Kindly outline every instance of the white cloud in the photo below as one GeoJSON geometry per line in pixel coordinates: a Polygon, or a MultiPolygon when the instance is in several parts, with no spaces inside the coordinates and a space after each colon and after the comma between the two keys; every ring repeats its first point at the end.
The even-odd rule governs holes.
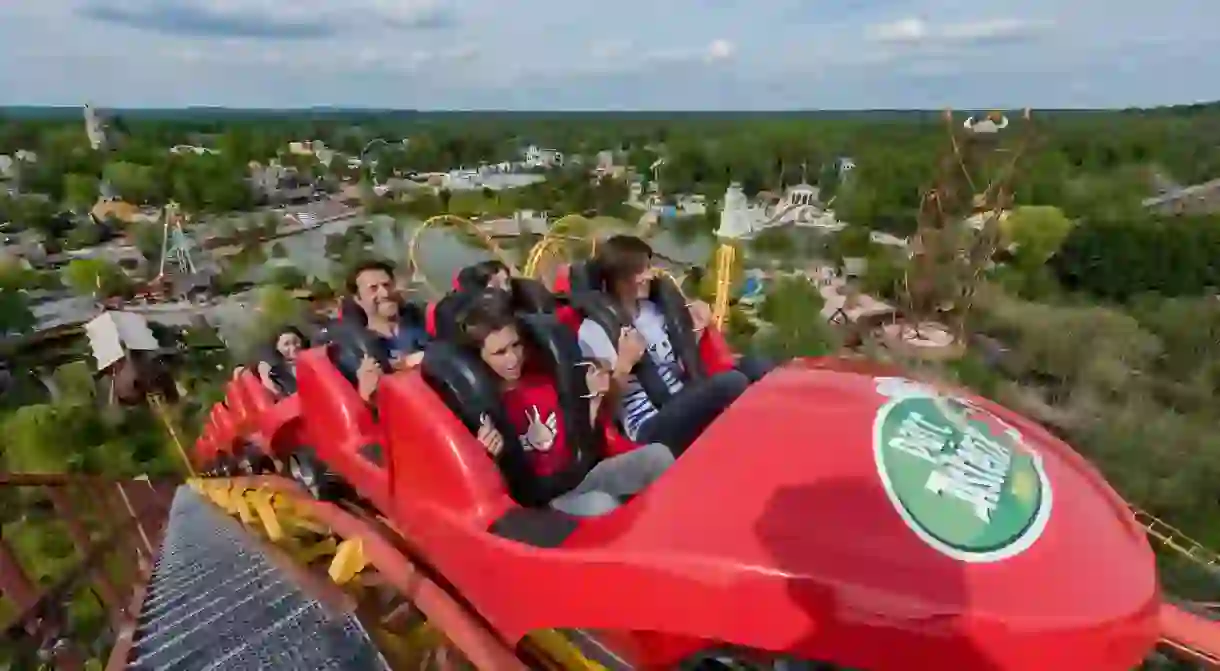
{"type": "Polygon", "coordinates": [[[947,44],[966,43],[988,40],[1006,39],[1032,35],[1052,25],[1049,21],[1011,18],[985,19],[934,24],[919,18],[911,17],[869,26],[865,35],[872,41],[884,43],[914,44],[931,43],[947,44]]]}
{"type": "Polygon", "coordinates": [[[723,61],[732,58],[736,50],[735,45],[730,41],[723,39],[716,39],[711,42],[708,47],[704,58],[710,62],[723,61]]]}
{"type": "Polygon", "coordinates": [[[1196,100],[1217,95],[1209,79],[1165,75],[1186,70],[1205,72],[1220,68],[1220,4],[1204,0],[1165,0],[1140,4],[1102,0],[971,0],[937,0],[830,3],[805,0],[753,3],[700,0],[622,0],[611,5],[597,0],[292,0],[12,0],[0,3],[0,63],[0,104],[73,104],[89,98],[102,106],[200,104],[278,107],[311,104],[417,107],[620,108],[760,108],[959,106],[1093,104],[1123,105],[1196,100]],[[1089,82],[1085,93],[1074,83],[1089,82]]]}

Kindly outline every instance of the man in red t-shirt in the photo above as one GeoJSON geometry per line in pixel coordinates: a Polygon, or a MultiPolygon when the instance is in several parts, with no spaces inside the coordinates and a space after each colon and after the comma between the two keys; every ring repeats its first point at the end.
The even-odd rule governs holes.
{"type": "MultiPolygon", "coordinates": [[[[558,394],[554,383],[547,374],[532,367],[520,338],[507,296],[502,292],[490,291],[475,299],[463,319],[463,331],[467,343],[499,378],[506,417],[513,427],[530,469],[535,476],[547,477],[563,469],[572,456],[565,439],[558,394]]],[[[598,462],[575,488],[550,501],[550,507],[578,516],[594,516],[608,512],[619,505],[620,498],[636,494],[657,479],[673,462],[672,452],[663,444],[651,444],[598,462]]],[[[609,369],[604,364],[590,363],[585,378],[590,392],[590,418],[597,424],[602,399],[609,387],[609,369]]],[[[504,440],[485,416],[478,437],[494,458],[500,456],[504,440]]]]}

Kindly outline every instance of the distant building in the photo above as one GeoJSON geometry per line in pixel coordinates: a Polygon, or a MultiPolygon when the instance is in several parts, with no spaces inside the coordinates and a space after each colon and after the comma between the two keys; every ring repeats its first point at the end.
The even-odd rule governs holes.
{"type": "Polygon", "coordinates": [[[310,180],[298,173],[296,169],[275,163],[265,166],[257,162],[251,162],[248,183],[256,199],[262,202],[277,203],[299,202],[309,200],[315,192],[315,186],[310,180]]]}
{"type": "Polygon", "coordinates": [[[177,155],[185,155],[189,154],[198,155],[218,155],[219,151],[202,146],[192,145],[177,145],[170,148],[170,153],[177,155]]]}
{"type": "Polygon", "coordinates": [[[1145,208],[1162,215],[1201,215],[1214,214],[1220,212],[1220,179],[1215,179],[1210,181],[1182,188],[1157,196],[1145,199],[1142,204],[1145,208]]]}
{"type": "Polygon", "coordinates": [[[730,185],[725,194],[719,235],[726,237],[750,237],[767,229],[789,225],[797,227],[821,229],[827,232],[835,232],[843,229],[846,225],[835,217],[834,212],[821,202],[819,188],[806,184],[800,184],[787,188],[783,196],[775,204],[751,205],[739,185],[734,183],[730,185]]]}
{"type": "Polygon", "coordinates": [[[534,145],[530,145],[524,152],[524,161],[527,167],[536,168],[544,168],[561,167],[564,163],[564,155],[559,150],[538,147],[534,145]]]}
{"type": "Polygon", "coordinates": [[[83,113],[85,128],[91,147],[95,150],[105,150],[108,146],[107,130],[104,121],[97,111],[88,104],[84,104],[83,113]]]}
{"type": "Polygon", "coordinates": [[[36,163],[38,158],[36,153],[28,150],[19,150],[12,155],[0,155],[0,180],[19,180],[21,171],[23,164],[31,164],[36,163]]]}

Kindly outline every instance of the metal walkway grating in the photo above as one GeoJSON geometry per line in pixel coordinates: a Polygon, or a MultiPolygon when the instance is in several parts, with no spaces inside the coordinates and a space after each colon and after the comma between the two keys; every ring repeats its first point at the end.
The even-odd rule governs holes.
{"type": "Polygon", "coordinates": [[[350,614],[337,613],[301,590],[284,571],[267,559],[247,531],[187,487],[179,487],[174,500],[161,549],[143,605],[127,668],[143,671],[252,671],[389,670],[386,662],[374,646],[361,624],[350,614]]]}

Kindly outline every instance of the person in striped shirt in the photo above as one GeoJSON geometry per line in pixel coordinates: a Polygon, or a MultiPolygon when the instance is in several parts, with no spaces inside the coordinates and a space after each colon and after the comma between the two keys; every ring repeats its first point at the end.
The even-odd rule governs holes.
{"type": "MultiPolygon", "coordinates": [[[[579,327],[578,336],[583,355],[606,361],[612,366],[612,393],[617,399],[617,417],[627,437],[639,444],[662,443],[678,454],[690,445],[749,385],[752,378],[737,369],[696,381],[685,380],[680,362],[674,351],[666,321],[659,307],[649,299],[652,279],[652,249],[642,240],[633,236],[614,236],[599,246],[595,262],[601,273],[605,291],[633,322],[619,333],[610,335],[600,323],[586,318],[579,327]],[[650,357],[669,393],[667,400],[658,407],[633,371],[644,356],[650,357]]],[[[696,332],[702,332],[711,322],[711,309],[704,301],[695,301],[689,306],[696,332]]]]}

